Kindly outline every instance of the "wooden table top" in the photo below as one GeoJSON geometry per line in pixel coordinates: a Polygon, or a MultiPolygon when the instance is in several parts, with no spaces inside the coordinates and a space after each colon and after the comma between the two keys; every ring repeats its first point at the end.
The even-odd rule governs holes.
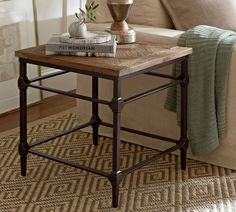
{"type": "Polygon", "coordinates": [[[118,44],[116,56],[115,58],[97,57],[87,57],[69,56],[55,55],[49,56],[45,55],[45,45],[25,49],[16,51],[16,56],[20,58],[27,59],[37,62],[41,62],[53,65],[61,66],[61,68],[66,67],[87,71],[93,72],[113,77],[120,77],[128,75],[156,65],[186,56],[192,53],[192,49],[190,48],[174,46],[160,46],[160,44],[156,44],[144,42],[136,42],[135,44],[119,45],[118,44]]]}

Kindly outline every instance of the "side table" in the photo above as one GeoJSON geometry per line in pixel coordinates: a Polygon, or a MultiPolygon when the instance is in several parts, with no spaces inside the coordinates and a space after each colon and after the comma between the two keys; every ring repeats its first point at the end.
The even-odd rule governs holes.
{"type": "Polygon", "coordinates": [[[119,185],[124,177],[128,174],[174,151],[179,149],[181,153],[181,169],[186,169],[186,151],[188,146],[187,129],[187,94],[188,80],[187,61],[188,57],[192,52],[192,48],[178,47],[164,47],[139,41],[135,44],[123,45],[118,46],[116,58],[103,58],[67,56],[45,56],[45,46],[34,47],[17,51],[15,56],[19,57],[20,65],[20,74],[18,84],[20,91],[20,137],[19,150],[21,165],[21,175],[26,177],[27,163],[27,154],[30,153],[55,161],[100,175],[108,178],[112,186],[112,207],[118,207],[119,185]],[[92,113],[91,118],[88,122],[74,128],[39,141],[29,144],[27,141],[27,88],[30,87],[56,93],[92,102],[92,113]],[[177,85],[181,85],[181,114],[180,139],[175,139],[161,136],[139,131],[121,126],[121,114],[123,107],[130,103],[168,88],[177,85]],[[98,145],[98,130],[100,125],[113,128],[113,140],[112,169],[110,173],[88,167],[43,153],[32,148],[59,137],[84,128],[90,126],[93,128],[93,141],[94,145],[98,145]],[[123,170],[120,169],[120,132],[121,130],[174,143],[174,146],[133,166],[123,170]],[[38,85],[35,82],[67,73],[69,72],[77,73],[92,76],[92,97],[43,86],[38,85]],[[121,82],[127,78],[133,77],[142,74],[147,74],[151,77],[161,77],[171,79],[169,83],[159,86],[124,99],[121,97],[121,82]],[[32,79],[28,79],[27,74],[27,64],[33,64],[62,70],[55,73],[49,74],[32,79]],[[98,90],[99,78],[104,78],[113,81],[113,97],[110,101],[99,99],[98,90]],[[165,66],[178,63],[181,63],[181,73],[178,77],[157,73],[152,71],[165,66]],[[109,123],[103,122],[99,115],[99,104],[107,105],[113,111],[113,123],[109,123]]]}

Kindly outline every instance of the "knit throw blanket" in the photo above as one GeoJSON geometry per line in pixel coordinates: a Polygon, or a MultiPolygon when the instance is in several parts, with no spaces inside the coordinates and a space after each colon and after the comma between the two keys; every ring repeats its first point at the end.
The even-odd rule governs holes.
{"type": "MultiPolygon", "coordinates": [[[[188,99],[188,136],[192,153],[196,156],[205,154],[215,149],[219,144],[219,139],[225,132],[225,125],[226,103],[229,68],[232,50],[232,46],[236,43],[236,33],[232,31],[224,30],[218,28],[201,25],[203,26],[198,26],[186,32],[178,39],[178,46],[193,47],[193,54],[189,57],[188,66],[189,76],[188,99]]],[[[180,86],[169,88],[168,92],[165,107],[169,110],[177,112],[177,120],[180,121],[180,86]]],[[[180,72],[180,65],[176,65],[174,69],[174,75],[178,76],[180,72]]]]}

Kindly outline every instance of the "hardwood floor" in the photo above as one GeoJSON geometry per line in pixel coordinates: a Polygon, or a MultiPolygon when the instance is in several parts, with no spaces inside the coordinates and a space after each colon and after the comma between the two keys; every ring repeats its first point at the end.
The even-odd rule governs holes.
{"type": "MultiPolygon", "coordinates": [[[[50,97],[43,100],[43,102],[28,108],[28,121],[33,121],[58,113],[76,106],[76,99],[74,98],[68,97],[66,96],[56,95],[51,97],[50,97]]],[[[0,116],[0,132],[6,131],[14,128],[19,126],[19,111],[15,111],[5,115],[0,116]]]]}

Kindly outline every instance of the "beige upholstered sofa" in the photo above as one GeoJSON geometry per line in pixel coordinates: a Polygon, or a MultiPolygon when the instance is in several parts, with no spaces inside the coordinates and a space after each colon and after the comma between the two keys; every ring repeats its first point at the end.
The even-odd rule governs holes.
{"type": "MultiPolygon", "coordinates": [[[[166,90],[164,92],[147,97],[141,100],[126,106],[122,112],[122,125],[152,133],[155,133],[176,138],[179,138],[179,129],[176,122],[176,114],[165,110],[163,106],[165,100],[166,90]]],[[[163,44],[167,44],[176,45],[178,37],[184,31],[175,30],[172,22],[168,14],[159,0],[150,0],[142,1],[136,0],[129,17],[128,21],[130,25],[134,27],[138,33],[138,39],[146,39],[150,40],[146,33],[151,34],[152,42],[163,44]]],[[[225,136],[221,141],[220,146],[214,151],[206,155],[199,157],[193,157],[189,151],[189,158],[193,158],[202,161],[229,168],[236,169],[236,87],[235,83],[236,79],[236,48],[234,48],[232,54],[230,69],[227,105],[227,132],[225,136]]],[[[122,95],[125,97],[138,92],[146,88],[155,87],[158,83],[162,83],[164,79],[160,79],[150,76],[142,76],[124,81],[123,85],[122,95]]],[[[171,145],[165,142],[122,132],[122,140],[161,150],[163,150],[171,145]]],[[[103,30],[110,26],[111,18],[105,4],[106,0],[101,0],[100,5],[100,12],[101,16],[96,24],[89,24],[89,30],[103,30]]],[[[89,120],[91,113],[91,104],[83,101],[77,101],[78,113],[78,118],[80,122],[89,120]]],[[[82,75],[78,75],[78,85],[77,89],[79,93],[86,94],[91,94],[91,79],[82,75]]],[[[111,99],[112,95],[112,88],[111,83],[107,80],[100,80],[99,94],[101,98],[111,99]]],[[[105,106],[99,108],[100,117],[105,121],[112,121],[111,110],[105,106]]],[[[100,127],[100,134],[112,137],[112,132],[106,128],[100,127]]],[[[170,71],[171,67],[162,71],[166,72],[170,71]]]]}

